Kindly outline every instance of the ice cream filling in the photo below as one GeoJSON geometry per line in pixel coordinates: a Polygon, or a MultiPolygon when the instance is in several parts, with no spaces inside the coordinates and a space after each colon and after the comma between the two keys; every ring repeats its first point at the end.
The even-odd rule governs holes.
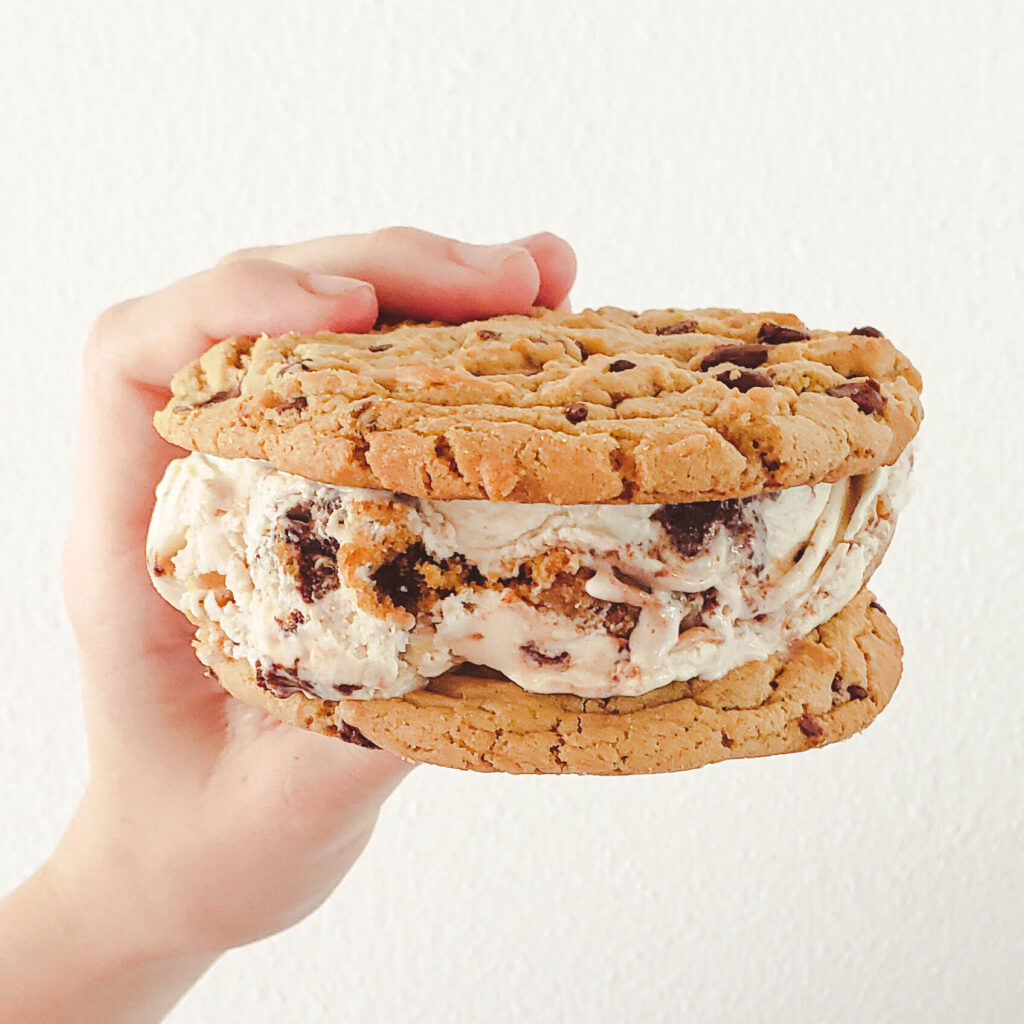
{"type": "Polygon", "coordinates": [[[158,490],[148,543],[151,575],[159,592],[198,625],[206,643],[217,643],[224,654],[252,662],[259,684],[280,697],[299,692],[324,698],[397,696],[428,685],[431,678],[462,664],[491,667],[529,691],[596,697],[642,694],[676,680],[719,677],[739,665],[777,653],[838,612],[866,582],[889,542],[905,497],[912,456],[908,449],[894,465],[839,482],[767,492],[744,499],[672,505],[566,505],[423,500],[383,491],[331,486],[282,472],[263,462],[193,454],[170,465],[158,490]]]}

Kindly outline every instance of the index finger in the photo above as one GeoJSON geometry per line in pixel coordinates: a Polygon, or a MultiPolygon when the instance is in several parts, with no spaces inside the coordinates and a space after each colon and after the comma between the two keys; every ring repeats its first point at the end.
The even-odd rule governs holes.
{"type": "Polygon", "coordinates": [[[475,245],[408,227],[394,227],[366,234],[329,236],[291,244],[244,249],[225,257],[225,262],[256,257],[270,259],[312,271],[361,279],[373,283],[382,311],[397,315],[454,322],[505,313],[526,313],[534,304],[554,309],[565,301],[576,274],[576,257],[569,243],[551,232],[542,232],[501,245],[475,245]]]}

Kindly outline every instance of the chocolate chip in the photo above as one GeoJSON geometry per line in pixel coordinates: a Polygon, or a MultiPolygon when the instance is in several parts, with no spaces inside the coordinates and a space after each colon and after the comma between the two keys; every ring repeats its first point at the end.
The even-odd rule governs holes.
{"type": "Polygon", "coordinates": [[[616,602],[612,603],[605,614],[604,621],[605,631],[616,638],[624,640],[630,637],[638,621],[640,609],[636,606],[616,602]]]}
{"type": "Polygon", "coordinates": [[[464,574],[465,582],[472,586],[483,586],[486,582],[485,578],[479,570],[477,566],[467,562],[464,557],[456,555],[449,563],[455,562],[460,566],[464,574]]]}
{"type": "Polygon", "coordinates": [[[339,584],[336,556],[338,542],[331,537],[305,543],[300,550],[299,571],[299,587],[300,595],[307,604],[319,600],[338,588],[339,584]]]}
{"type": "Polygon", "coordinates": [[[635,368],[636,364],[628,360],[622,359],[618,359],[611,363],[608,368],[610,372],[619,372],[634,368],[635,368]]]}
{"type": "Polygon", "coordinates": [[[692,333],[696,332],[698,326],[696,320],[688,319],[676,323],[661,327],[656,330],[656,335],[663,336],[692,333]]]}
{"type": "Polygon", "coordinates": [[[291,668],[279,664],[273,663],[266,665],[258,661],[255,667],[256,682],[259,687],[279,698],[286,698],[296,693],[301,693],[311,697],[317,697],[316,692],[312,685],[300,677],[297,670],[298,660],[296,659],[291,668]]]}
{"type": "Polygon", "coordinates": [[[807,544],[801,546],[794,555],[793,558],[794,563],[798,563],[802,558],[806,552],[807,548],[807,544]]]}
{"type": "Polygon", "coordinates": [[[837,673],[834,676],[831,686],[831,691],[837,693],[841,692],[843,677],[837,673]]]}
{"type": "Polygon", "coordinates": [[[557,655],[548,655],[539,650],[533,642],[530,642],[521,646],[519,650],[539,666],[564,666],[568,664],[569,660],[569,655],[566,650],[557,655]]]}
{"type": "Polygon", "coordinates": [[[883,614],[887,614],[884,608],[881,604],[876,601],[872,600],[868,606],[882,613],[883,614]]]}
{"type": "Polygon", "coordinates": [[[336,726],[336,734],[338,738],[346,742],[371,749],[380,749],[379,746],[367,738],[363,733],[353,726],[345,722],[341,722],[340,726],[336,726]]]}
{"type": "Polygon", "coordinates": [[[299,625],[303,624],[307,621],[305,615],[297,609],[290,612],[287,616],[281,617],[275,617],[275,622],[283,632],[290,634],[295,633],[299,625]]]}
{"type": "Polygon", "coordinates": [[[488,329],[477,330],[477,337],[482,340],[493,340],[501,338],[501,333],[488,329]]]}
{"type": "Polygon", "coordinates": [[[208,398],[198,403],[196,407],[204,407],[213,404],[219,403],[232,398],[240,397],[240,387],[237,385],[230,389],[217,392],[208,398]]]}
{"type": "MultiPolygon", "coordinates": [[[[518,568],[514,578],[516,582],[531,584],[533,583],[533,574],[531,566],[525,563],[521,563],[518,568]]],[[[595,574],[592,570],[581,570],[582,573],[589,572],[595,574]]]]}
{"type": "Polygon", "coordinates": [[[882,395],[879,383],[870,377],[859,380],[851,381],[828,388],[825,393],[833,397],[850,398],[865,413],[870,414],[881,411],[886,403],[886,398],[882,395]]]}
{"type": "Polygon", "coordinates": [[[297,368],[304,372],[308,372],[310,368],[305,362],[299,361],[292,361],[282,365],[277,372],[277,376],[280,377],[296,369],[297,368]]]}
{"type": "Polygon", "coordinates": [[[372,353],[379,353],[390,350],[393,346],[390,344],[377,344],[369,347],[368,351],[372,353]]]}
{"type": "Polygon", "coordinates": [[[307,398],[303,396],[298,396],[289,401],[276,406],[276,411],[281,412],[293,409],[299,410],[303,410],[307,408],[308,402],[307,398]]]}
{"type": "Polygon", "coordinates": [[[758,333],[758,341],[771,345],[776,345],[796,341],[809,340],[810,336],[808,332],[796,328],[784,326],[769,322],[761,323],[758,333]]]}
{"type": "Polygon", "coordinates": [[[865,700],[868,696],[868,691],[863,687],[854,683],[847,688],[851,699],[858,700],[865,700]]]}
{"type": "Polygon", "coordinates": [[[754,388],[761,387],[773,387],[773,379],[761,370],[745,370],[729,370],[717,375],[715,379],[740,392],[745,393],[754,388]]]}
{"type": "Polygon", "coordinates": [[[714,527],[719,524],[727,529],[738,531],[744,528],[742,512],[743,506],[738,498],[723,501],[695,502],[665,505],[652,516],[668,534],[673,546],[680,555],[689,558],[697,555],[703,550],[714,527]]]}
{"type": "Polygon", "coordinates": [[[334,538],[318,535],[314,533],[310,505],[307,501],[286,511],[285,539],[297,548],[295,562],[298,590],[304,602],[311,603],[320,599],[339,587],[337,560],[338,541],[334,538]]]}
{"type": "Polygon", "coordinates": [[[373,572],[371,578],[378,591],[396,607],[411,611],[415,608],[424,591],[424,581],[422,576],[417,570],[417,564],[427,559],[426,551],[422,544],[415,544],[400,553],[392,560],[383,564],[373,572]]]}
{"type": "Polygon", "coordinates": [[[565,408],[564,415],[571,423],[575,424],[587,419],[589,412],[589,408],[583,403],[577,402],[571,404],[565,408]]]}
{"type": "Polygon", "coordinates": [[[734,740],[725,733],[723,732],[721,735],[721,741],[723,746],[727,748],[731,748],[734,744],[734,740]]]}
{"type": "Polygon", "coordinates": [[[804,735],[810,738],[816,738],[822,735],[823,728],[820,722],[814,717],[806,713],[799,719],[798,724],[801,731],[804,735]]]}
{"type": "Polygon", "coordinates": [[[863,326],[852,329],[849,333],[853,335],[858,335],[872,337],[883,337],[882,332],[871,326],[863,326]]]}
{"type": "Polygon", "coordinates": [[[285,538],[291,543],[296,544],[300,543],[308,537],[312,527],[312,519],[311,506],[307,501],[291,508],[285,512],[285,538]]]}
{"type": "Polygon", "coordinates": [[[728,344],[719,346],[703,357],[699,367],[701,371],[706,371],[712,367],[724,363],[731,363],[735,365],[750,368],[755,368],[760,366],[767,360],[770,349],[768,345],[758,344],[747,345],[739,344],[728,344]]]}
{"type": "Polygon", "coordinates": [[[160,577],[166,574],[166,570],[158,563],[154,562],[151,567],[151,574],[157,577],[160,577]]]}
{"type": "Polygon", "coordinates": [[[702,612],[695,608],[691,607],[680,620],[678,631],[678,635],[681,636],[686,632],[691,629],[703,626],[704,618],[702,612]]]}

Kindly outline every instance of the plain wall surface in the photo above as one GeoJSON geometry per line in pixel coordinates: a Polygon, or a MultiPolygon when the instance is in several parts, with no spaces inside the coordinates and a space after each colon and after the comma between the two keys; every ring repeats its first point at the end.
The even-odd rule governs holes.
{"type": "Polygon", "coordinates": [[[12,888],[51,851],[85,784],[86,756],[72,639],[60,599],[59,552],[68,515],[81,347],[90,322],[103,307],[200,269],[237,247],[407,222],[474,241],[497,241],[551,228],[575,243],[581,264],[573,303],[793,310],[814,327],[880,326],[924,373],[926,410],[914,497],[873,586],[905,640],[905,677],[889,708],[866,733],[829,749],[648,779],[515,778],[419,768],[388,803],[365,855],[327,904],[292,931],[225,956],[172,1013],[174,1024],[369,1021],[517,1024],[524,1022],[1015,1022],[1024,1014],[1021,625],[1021,388],[1024,381],[1021,48],[1024,8],[991,0],[959,5],[884,0],[838,3],[291,2],[51,3],[5,0],[0,11],[0,315],[4,336],[4,414],[0,421],[0,612],[0,889],[12,888]]]}

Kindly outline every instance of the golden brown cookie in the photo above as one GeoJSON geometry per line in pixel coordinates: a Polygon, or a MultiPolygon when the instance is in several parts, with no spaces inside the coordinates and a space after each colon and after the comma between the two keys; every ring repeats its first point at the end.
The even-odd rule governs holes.
{"type": "Polygon", "coordinates": [[[921,423],[920,376],[908,360],[872,327],[840,332],[809,330],[793,315],[713,309],[630,312],[606,307],[574,314],[536,309],[532,316],[506,316],[460,325],[404,324],[362,334],[236,338],[221,342],[174,378],[172,399],[154,420],[163,437],[180,446],[214,455],[263,459],[280,469],[330,484],[380,488],[425,498],[557,503],[684,502],[746,496],[758,491],[840,479],[895,462],[921,423]]]}
{"type": "Polygon", "coordinates": [[[224,657],[210,630],[201,631],[198,652],[229,692],[291,724],[368,746],[390,750],[410,760],[479,771],[621,775],[685,770],[727,759],[799,751],[841,740],[867,726],[886,705],[900,678],[902,649],[895,626],[865,588],[837,615],[810,633],[787,654],[741,666],[716,681],[696,680],[674,683],[640,697],[596,699],[530,693],[509,682],[480,674],[450,673],[433,681],[428,688],[390,699],[323,701],[296,694],[282,700],[257,685],[252,665],[224,657]]]}

